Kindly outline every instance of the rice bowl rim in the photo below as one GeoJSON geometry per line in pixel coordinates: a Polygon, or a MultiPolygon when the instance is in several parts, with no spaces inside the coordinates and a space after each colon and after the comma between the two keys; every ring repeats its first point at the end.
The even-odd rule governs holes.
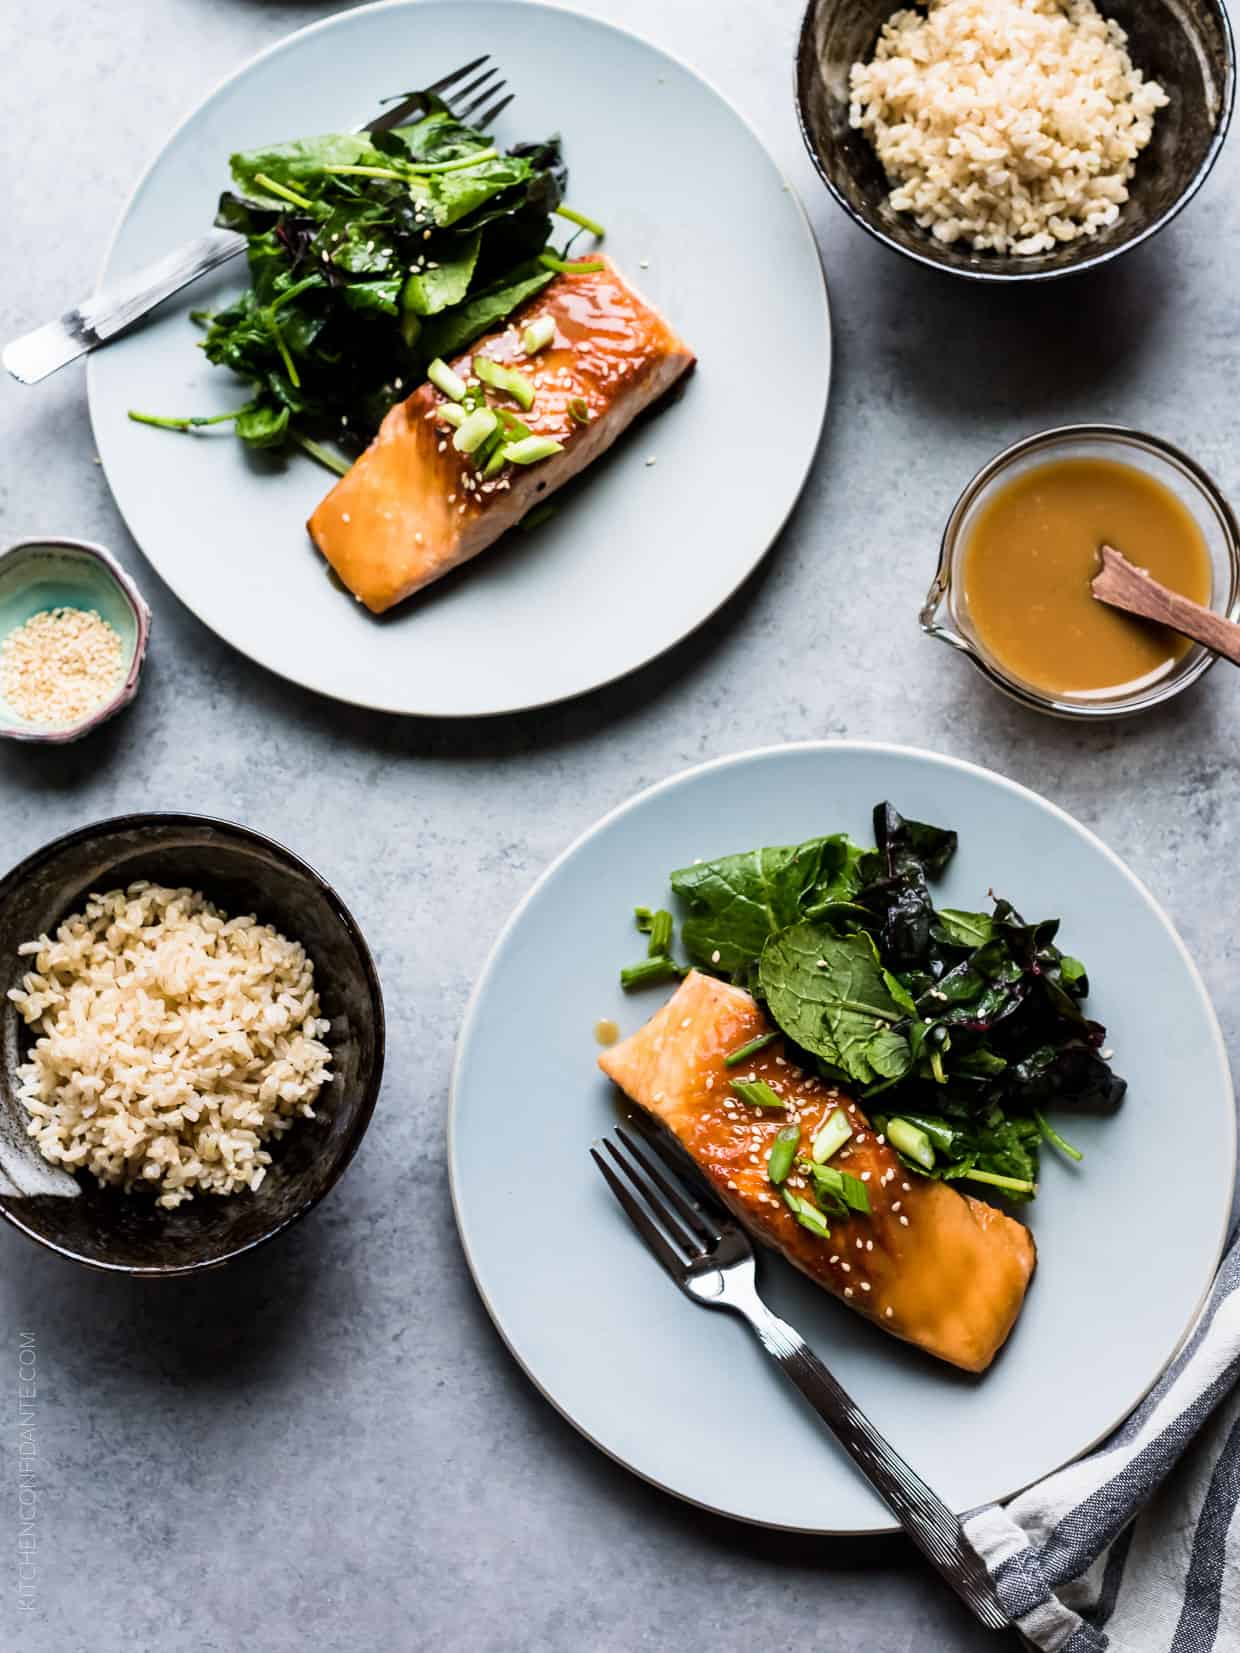
{"type": "MultiPolygon", "coordinates": [[[[821,182],[850,219],[881,244],[922,266],[961,279],[990,284],[1059,280],[1095,269],[1144,244],[1174,220],[1199,191],[1213,169],[1229,131],[1236,97],[1236,57],[1234,36],[1225,0],[1211,0],[1223,39],[1224,85],[1210,143],[1197,169],[1167,209],[1133,237],[1081,258],[1080,249],[1090,244],[1090,238],[1084,236],[1062,245],[1063,262],[1041,269],[962,267],[938,257],[928,236],[925,249],[906,245],[887,232],[868,206],[860,210],[838,188],[825,165],[814,126],[809,117],[806,90],[809,77],[822,75],[813,35],[817,16],[840,0],[807,0],[798,35],[793,65],[794,102],[802,140],[821,182]]],[[[907,5],[907,0],[890,0],[890,16],[907,5]]],[[[1015,261],[1024,255],[1003,255],[1015,261]]],[[[1056,257],[1042,253],[1038,258],[1056,257]]]]}
{"type": "MultiPolygon", "coordinates": [[[[375,960],[358,923],[334,887],[312,865],[275,838],[240,823],[194,812],[138,812],[100,819],[55,838],[32,852],[0,877],[0,904],[6,901],[17,884],[35,874],[69,848],[109,833],[152,827],[210,829],[272,853],[285,872],[301,873],[326,901],[354,947],[362,969],[374,1023],[375,1064],[340,1151],[324,1179],[305,1198],[261,1233],[219,1256],[174,1263],[129,1264],[88,1257],[46,1235],[23,1220],[13,1206],[23,1204],[24,1196],[0,1195],[0,1216],[26,1237],[63,1258],[100,1273],[150,1278],[181,1277],[220,1268],[260,1248],[297,1222],[331,1191],[353,1159],[373,1115],[382,1083],[386,1051],[386,1021],[382,988],[375,960]]],[[[0,1074],[0,1087],[11,1102],[7,1080],[0,1074]]],[[[74,899],[85,900],[89,890],[74,899]]]]}

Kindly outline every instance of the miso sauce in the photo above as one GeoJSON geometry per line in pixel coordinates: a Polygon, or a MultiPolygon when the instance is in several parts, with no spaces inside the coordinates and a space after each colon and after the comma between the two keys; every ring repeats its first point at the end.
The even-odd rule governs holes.
{"type": "Polygon", "coordinates": [[[1121,613],[1093,599],[1089,584],[1100,568],[1099,546],[1108,543],[1165,585],[1202,604],[1211,602],[1212,570],[1205,538],[1189,510],[1163,483],[1136,467],[1110,460],[1076,458],[1051,461],[1026,471],[1003,487],[980,511],[965,547],[962,568],[965,603],[974,631],[983,648],[1012,675],[1052,695],[1091,694],[1158,678],[1193,645],[1160,625],[1121,613]]]}
{"type": "Polygon", "coordinates": [[[594,1036],[599,1046],[608,1047],[614,1044],[619,1039],[620,1030],[617,1023],[609,1018],[601,1018],[594,1025],[594,1036]]]}

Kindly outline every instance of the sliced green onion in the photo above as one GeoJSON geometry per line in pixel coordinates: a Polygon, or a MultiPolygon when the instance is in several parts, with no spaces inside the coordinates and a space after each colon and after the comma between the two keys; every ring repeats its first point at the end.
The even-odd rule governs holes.
{"type": "Polygon", "coordinates": [[[457,451],[471,455],[491,434],[495,430],[498,423],[497,417],[491,409],[482,407],[467,415],[453,437],[453,446],[457,451]]]}
{"type": "Polygon", "coordinates": [[[522,348],[526,355],[534,355],[547,347],[555,337],[557,327],[552,316],[544,315],[531,322],[524,328],[521,338],[522,348]]]}
{"type": "Polygon", "coordinates": [[[622,988],[627,989],[663,982],[681,979],[681,970],[670,957],[646,958],[635,965],[621,969],[620,978],[622,988]]]}
{"type": "Polygon", "coordinates": [[[532,407],[534,400],[534,388],[529,379],[519,372],[485,357],[476,356],[473,361],[473,371],[481,382],[512,397],[526,412],[532,407]]]}
{"type": "Polygon", "coordinates": [[[830,1158],[853,1135],[853,1128],[844,1109],[837,1109],[827,1119],[813,1138],[811,1146],[812,1159],[819,1164],[830,1158]]]}
{"type": "Polygon", "coordinates": [[[453,402],[460,402],[464,400],[468,387],[462,378],[440,358],[436,358],[428,365],[427,376],[431,383],[453,402]]]}
{"type": "Polygon", "coordinates": [[[643,933],[649,933],[653,924],[654,913],[651,909],[640,906],[634,909],[636,928],[643,933]]]}
{"type": "Polygon", "coordinates": [[[674,923],[672,914],[664,908],[654,912],[650,929],[648,951],[650,957],[670,954],[674,923]]]}
{"type": "Polygon", "coordinates": [[[570,400],[567,407],[568,414],[575,422],[583,425],[588,424],[591,420],[590,410],[584,398],[576,397],[570,400]]]}
{"type": "Polygon", "coordinates": [[[563,451],[562,444],[550,438],[532,435],[508,444],[501,450],[505,461],[521,465],[532,464],[551,457],[563,451]]]}
{"type": "Polygon", "coordinates": [[[731,1051],[724,1059],[724,1067],[732,1067],[740,1064],[753,1054],[764,1048],[781,1036],[778,1030],[771,1030],[756,1037],[731,1051]]]}
{"type": "Polygon", "coordinates": [[[767,1160],[768,1177],[771,1183],[778,1185],[784,1181],[793,1165],[800,1138],[800,1129],[798,1125],[784,1126],[777,1134],[767,1160]]]}
{"type": "Polygon", "coordinates": [[[765,1109],[785,1110],[789,1104],[775,1093],[765,1080],[730,1080],[730,1087],[743,1100],[751,1105],[765,1109]]]}
{"type": "Polygon", "coordinates": [[[888,1122],[885,1135],[893,1147],[927,1171],[933,1169],[935,1162],[935,1151],[927,1134],[918,1127],[903,1119],[895,1118],[888,1122]]]}
{"type": "Polygon", "coordinates": [[[1065,1140],[1046,1120],[1039,1110],[1033,1109],[1033,1117],[1044,1139],[1072,1160],[1079,1163],[1084,1159],[1084,1154],[1065,1140]]]}
{"type": "Polygon", "coordinates": [[[868,1215],[871,1211],[867,1186],[856,1176],[831,1166],[810,1162],[808,1168],[818,1194],[832,1196],[845,1208],[868,1215]]]}
{"type": "Polygon", "coordinates": [[[544,267],[557,273],[577,275],[593,273],[603,270],[605,266],[603,261],[598,259],[575,261],[567,261],[545,251],[539,257],[539,261],[544,267]]]}
{"type": "Polygon", "coordinates": [[[780,1191],[785,1203],[800,1224],[821,1238],[829,1238],[830,1230],[823,1214],[811,1202],[796,1195],[785,1187],[781,1187],[780,1191]]]}
{"type": "Polygon", "coordinates": [[[462,426],[468,416],[466,410],[457,403],[449,401],[439,405],[436,411],[436,418],[458,430],[462,426]]]}
{"type": "Polygon", "coordinates": [[[555,210],[556,215],[561,217],[580,226],[599,239],[603,239],[605,235],[605,229],[600,223],[575,210],[561,203],[555,210]]]}
{"type": "Polygon", "coordinates": [[[294,190],[278,183],[263,172],[259,172],[254,175],[254,181],[271,194],[288,201],[292,204],[304,209],[311,209],[313,204],[308,198],[294,190]]]}
{"type": "Polygon", "coordinates": [[[481,473],[484,481],[499,473],[507,462],[505,455],[505,448],[502,440],[489,455],[481,473]]]}

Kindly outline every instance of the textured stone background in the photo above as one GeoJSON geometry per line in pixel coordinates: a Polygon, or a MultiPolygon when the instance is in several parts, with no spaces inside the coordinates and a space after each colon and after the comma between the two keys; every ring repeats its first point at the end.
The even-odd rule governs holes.
{"type": "MultiPolygon", "coordinates": [[[[1160,895],[1201,965],[1234,1045],[1240,965],[1228,913],[1235,855],[1237,678],[1225,667],[1175,707],[1137,724],[1081,732],[1014,709],[915,627],[942,520],[963,479],[1000,444],[1042,425],[1078,417],[1127,421],[1179,440],[1240,496],[1240,453],[1235,440],[1240,151],[1234,143],[1197,203],[1167,234],[1108,274],[1035,293],[979,292],[906,266],[852,228],[819,188],[801,151],[789,95],[798,0],[584,0],[698,65],[756,124],[805,198],[823,246],[835,317],[835,387],[820,456],[799,510],[764,567],[708,630],[638,676],[573,706],[469,727],[391,720],[341,709],[280,683],[224,648],[165,592],[122,529],[94,456],[80,368],[35,389],[0,386],[0,531],[6,540],[45,529],[103,540],[140,574],[157,619],[146,689],[130,714],[79,749],[0,751],[0,853],[6,866],[61,830],[122,809],[191,808],[238,817],[291,843],[338,884],[378,951],[390,1016],[389,1077],[374,1125],[349,1176],[321,1211],[249,1265],[200,1283],[156,1289],[81,1274],[0,1231],[0,1394],[13,1429],[18,1328],[36,1332],[42,1381],[42,1597],[37,1615],[17,1617],[9,1538],[0,1536],[0,1644],[48,1653],[468,1647],[472,1653],[627,1653],[678,1648],[980,1649],[991,1644],[901,1544],[855,1547],[769,1535],[701,1515],[638,1483],[578,1439],[517,1373],[472,1292],[454,1232],[445,1177],[443,1127],[453,1035],[469,986],[502,919],[549,859],[600,814],[648,782],[705,758],[777,740],[841,734],[910,742],[977,759],[1041,790],[1100,832],[1160,895]]],[[[288,31],[338,7],[259,0],[115,0],[108,6],[5,0],[8,149],[0,337],[28,328],[88,290],[121,202],[167,131],[220,77],[288,31]]]]}

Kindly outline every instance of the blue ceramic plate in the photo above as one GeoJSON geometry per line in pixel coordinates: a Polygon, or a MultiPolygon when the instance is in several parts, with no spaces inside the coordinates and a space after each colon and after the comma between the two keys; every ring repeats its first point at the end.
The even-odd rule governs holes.
{"type": "Polygon", "coordinates": [[[241,384],[203,359],[189,309],[216,306],[244,283],[234,264],[168,303],[148,325],[91,358],[88,389],[98,450],[120,510],[149,561],[195,614],[236,648],[285,677],[345,701],[396,712],[457,716],[511,711],[573,696],[639,667],[696,628],[740,585],[774,540],[797,498],[818,442],[830,380],[830,326],[820,259],[802,209],[762,144],[736,111],[690,70],[630,34],[570,12],[501,0],[405,0],[349,11],[295,34],[226,81],[172,137],[129,203],[101,277],[110,282],[209,227],[234,149],[360,124],[385,96],[434,79],[488,50],[516,96],[495,132],[501,141],[563,134],[572,202],[607,225],[606,249],[697,352],[700,366],[680,399],[626,435],[537,531],[513,533],[463,571],[378,621],[333,585],[303,525],[333,479],[304,457],[274,472],[221,429],[183,437],[130,423],[127,409],[201,415],[236,407],[246,398],[241,384]],[[756,416],[755,375],[774,363],[778,419],[756,416]]]}
{"type": "Polygon", "coordinates": [[[1045,1151],[1040,1194],[1028,1211],[1040,1259],[1021,1320],[989,1374],[972,1379],[880,1334],[770,1254],[760,1260],[760,1288],[776,1311],[796,1325],[894,1444],[957,1511],[1010,1494],[1090,1448],[1132,1408],[1167,1364],[1195,1317],[1219,1257],[1236,1169],[1232,1084],[1217,1022],[1196,967],[1151,895],[1103,844],[1057,807],[998,775],[958,761],[897,747],[842,742],[774,748],[713,763],[657,785],[599,823],[544,875],[505,928],[476,988],[461,1035],[453,1086],[449,1152],[458,1223],[477,1285],[506,1342],[533,1382],[589,1439],[642,1476],[692,1502],[759,1524],[835,1534],[892,1530],[890,1514],[738,1323],[687,1304],[643,1249],[586,1156],[589,1143],[617,1120],[616,1095],[595,1067],[594,1023],[608,1016],[629,1033],[663,1002],[664,988],[623,996],[617,968],[641,953],[631,908],[664,899],[669,871],[694,859],[841,830],[870,843],[870,806],[887,798],[908,815],[958,828],[961,848],[938,892],[944,905],[981,908],[992,885],[1032,916],[1060,915],[1064,944],[1090,968],[1090,1012],[1106,1023],[1116,1068],[1131,1082],[1124,1106],[1114,1119],[1071,1118],[1070,1136],[1086,1153],[1078,1168],[1045,1151]]]}

